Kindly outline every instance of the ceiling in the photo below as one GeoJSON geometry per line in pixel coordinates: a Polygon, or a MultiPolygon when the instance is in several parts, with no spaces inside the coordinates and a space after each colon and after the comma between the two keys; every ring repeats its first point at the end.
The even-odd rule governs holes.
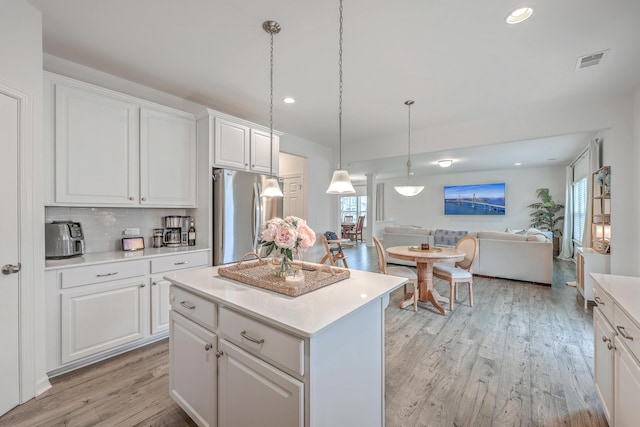
{"type": "MultiPolygon", "coordinates": [[[[365,171],[402,177],[406,154],[407,112],[404,100],[415,99],[410,126],[415,133],[467,121],[502,115],[558,102],[593,102],[604,97],[629,93],[640,85],[640,1],[620,0],[614,3],[600,0],[534,0],[526,3],[536,10],[529,20],[514,26],[503,22],[508,12],[523,4],[518,1],[424,0],[344,0],[344,53],[343,144],[362,144],[370,140],[404,141],[389,145],[385,159],[371,160],[364,149],[361,159],[346,159],[355,175],[365,171]],[[577,57],[608,49],[608,54],[602,64],[576,72],[577,57]]],[[[274,128],[323,145],[338,147],[338,1],[262,0],[27,0],[43,14],[43,43],[45,53],[127,79],[256,123],[269,125],[269,35],[261,28],[264,20],[276,20],[283,28],[274,38],[274,128]],[[284,96],[294,96],[296,104],[283,104],[284,96]]],[[[491,148],[432,153],[426,141],[411,141],[415,174],[435,173],[423,168],[444,157],[459,160],[451,170],[511,167],[525,152],[531,164],[568,163],[585,146],[590,135],[582,133],[545,140],[517,141],[491,148]]]]}

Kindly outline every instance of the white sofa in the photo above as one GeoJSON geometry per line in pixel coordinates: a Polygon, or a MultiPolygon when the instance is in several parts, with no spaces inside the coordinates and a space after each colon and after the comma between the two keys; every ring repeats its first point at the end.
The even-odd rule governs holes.
{"type": "MultiPolygon", "coordinates": [[[[546,233],[535,230],[526,230],[521,233],[486,231],[468,231],[466,235],[471,235],[477,238],[479,243],[478,256],[474,264],[473,271],[475,275],[510,279],[545,284],[552,284],[553,256],[553,246],[550,236],[546,233]]],[[[436,246],[444,246],[438,244],[436,234],[437,230],[413,226],[392,226],[384,228],[382,243],[384,247],[415,245],[426,243],[436,246]]],[[[408,265],[416,265],[411,262],[397,259],[387,256],[387,262],[408,265]]]]}

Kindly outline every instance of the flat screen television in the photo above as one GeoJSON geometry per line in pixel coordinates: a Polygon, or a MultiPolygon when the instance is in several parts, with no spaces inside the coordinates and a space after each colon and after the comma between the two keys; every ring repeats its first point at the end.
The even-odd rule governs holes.
{"type": "Polygon", "coordinates": [[[462,186],[444,186],[444,209],[445,215],[505,215],[505,183],[495,183],[493,184],[461,185],[462,186]]]}

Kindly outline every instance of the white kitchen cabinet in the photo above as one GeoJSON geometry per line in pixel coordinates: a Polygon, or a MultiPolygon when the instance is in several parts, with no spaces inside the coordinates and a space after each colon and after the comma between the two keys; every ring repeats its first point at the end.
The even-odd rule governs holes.
{"type": "Polygon", "coordinates": [[[640,335],[640,278],[602,274],[593,274],[596,283],[594,291],[597,306],[594,310],[594,349],[595,385],[610,427],[623,427],[636,425],[638,417],[638,397],[640,393],[640,335]]]}
{"type": "Polygon", "coordinates": [[[169,391],[170,395],[199,426],[217,426],[217,421],[217,367],[217,346],[216,335],[191,321],[176,312],[172,311],[170,315],[170,356],[169,391]]]}
{"type": "Polygon", "coordinates": [[[144,277],[140,277],[106,284],[92,285],[75,288],[71,291],[61,292],[61,362],[65,364],[125,344],[141,339],[147,335],[148,327],[148,294],[144,277]]]}
{"type": "Polygon", "coordinates": [[[45,141],[54,147],[45,149],[47,169],[56,183],[47,187],[47,203],[53,205],[84,206],[181,207],[196,207],[197,157],[196,126],[193,115],[109,90],[46,72],[47,79],[45,89],[45,115],[49,115],[45,121],[45,141]]]}
{"type": "Polygon", "coordinates": [[[610,255],[600,253],[591,248],[578,248],[576,252],[576,287],[584,299],[584,308],[587,309],[588,301],[594,301],[594,281],[590,273],[609,273],[610,265],[610,255]]]}
{"type": "Polygon", "coordinates": [[[140,113],[140,204],[147,206],[161,206],[196,207],[197,181],[197,149],[194,117],[185,113],[185,116],[147,108],[141,108],[140,113]]]}
{"type": "Polygon", "coordinates": [[[138,171],[139,155],[138,105],[128,100],[57,83],[55,87],[55,168],[55,201],[59,203],[82,204],[108,204],[133,205],[138,203],[139,179],[138,171]]]}
{"type": "Polygon", "coordinates": [[[250,426],[281,427],[304,427],[304,383],[284,373],[265,362],[225,340],[220,340],[219,347],[221,354],[218,367],[219,373],[219,399],[218,403],[219,411],[219,427],[250,426]]]}
{"type": "Polygon", "coordinates": [[[215,167],[269,174],[271,167],[274,175],[277,175],[279,166],[279,137],[283,134],[274,130],[273,137],[273,150],[271,149],[270,134],[269,129],[261,126],[210,110],[205,110],[197,116],[198,138],[209,140],[210,152],[210,163],[215,167]]]}
{"type": "Polygon", "coordinates": [[[599,308],[595,307],[593,311],[594,321],[594,379],[595,387],[602,404],[607,419],[610,425],[612,425],[613,396],[614,350],[614,341],[615,333],[613,328],[604,316],[599,308]]]}
{"type": "Polygon", "coordinates": [[[120,256],[125,260],[127,254],[120,253],[88,254],[81,258],[75,258],[70,261],[92,260],[86,264],[59,265],[62,261],[47,262],[60,267],[47,269],[45,273],[46,290],[47,348],[47,372],[54,375],[68,371],[149,343],[168,336],[170,303],[169,298],[170,282],[163,279],[163,275],[172,272],[206,266],[208,262],[208,250],[197,250],[161,255],[138,257],[132,260],[109,261],[120,256]]]}

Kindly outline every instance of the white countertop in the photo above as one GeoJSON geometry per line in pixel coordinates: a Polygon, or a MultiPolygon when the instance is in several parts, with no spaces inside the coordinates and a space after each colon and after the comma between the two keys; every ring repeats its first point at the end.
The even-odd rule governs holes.
{"type": "Polygon", "coordinates": [[[590,274],[603,291],[607,293],[616,303],[637,325],[640,329],[640,277],[625,276],[595,273],[590,274]]]}
{"type": "Polygon", "coordinates": [[[220,304],[235,308],[275,324],[302,337],[312,337],[337,320],[375,300],[384,297],[408,281],[404,278],[356,270],[350,270],[351,277],[344,280],[296,297],[291,297],[218,276],[216,266],[166,275],[165,278],[174,284],[192,291],[197,294],[220,304]]]}
{"type": "Polygon", "coordinates": [[[166,247],[158,248],[149,248],[137,251],[110,251],[85,254],[81,256],[55,260],[45,260],[45,270],[92,265],[97,264],[121,261],[133,260],[173,255],[183,253],[209,251],[208,248],[200,246],[185,246],[181,247],[171,248],[166,247]]]}

